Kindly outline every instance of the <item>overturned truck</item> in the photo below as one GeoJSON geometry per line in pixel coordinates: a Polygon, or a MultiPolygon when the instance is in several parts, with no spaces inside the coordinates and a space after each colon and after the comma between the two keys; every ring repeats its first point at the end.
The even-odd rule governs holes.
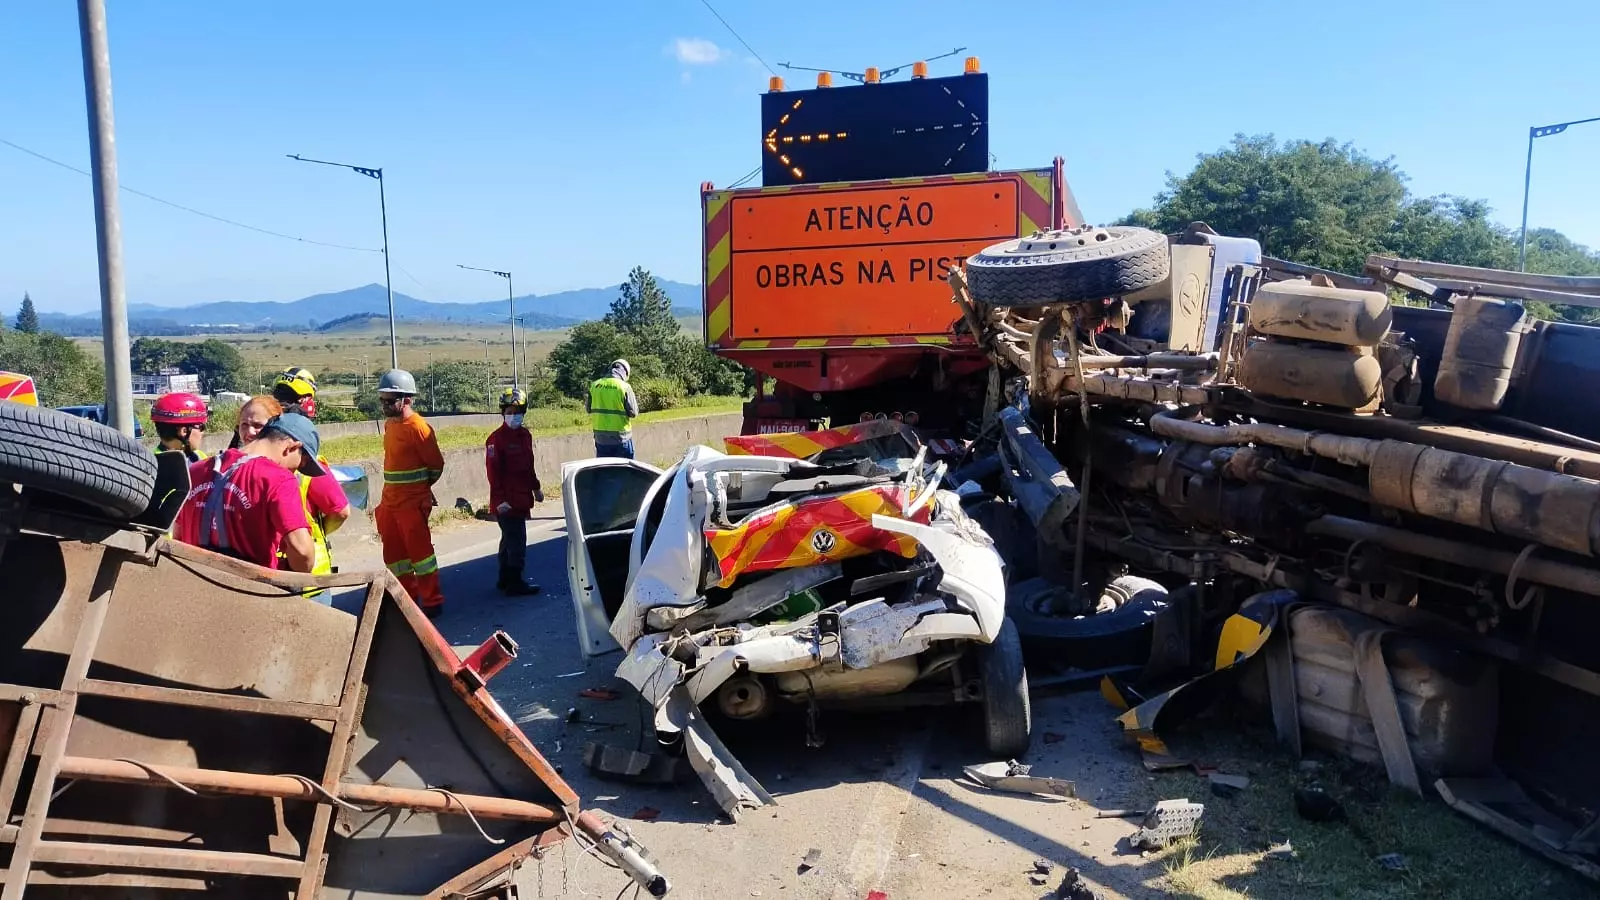
{"type": "Polygon", "coordinates": [[[1229,616],[1258,596],[1282,610],[1285,652],[1269,660],[1264,700],[1287,743],[1315,742],[1386,767],[1393,781],[1419,791],[1430,782],[1454,807],[1593,877],[1600,826],[1600,774],[1586,759],[1600,725],[1600,563],[1600,398],[1595,394],[1600,328],[1532,320],[1523,300],[1600,307],[1600,279],[1562,278],[1372,257],[1359,278],[1266,258],[1218,266],[1210,230],[1199,224],[1176,236],[1119,228],[1045,232],[988,248],[950,278],[965,326],[995,360],[989,437],[1003,450],[994,490],[1008,496],[1007,513],[1039,530],[997,529],[1003,555],[1038,569],[1037,581],[1011,590],[1012,613],[1032,654],[1094,647],[1094,642],[1038,642],[1039,637],[1110,633],[1095,621],[1122,613],[1140,592],[1109,588],[1131,577],[1157,585],[1139,661],[1149,676],[1210,661],[1229,616]]]}
{"type": "Polygon", "coordinates": [[[516,656],[516,644],[501,632],[462,660],[390,574],[382,571],[313,576],[273,571],[169,540],[164,533],[189,484],[180,453],[155,456],[108,428],[56,412],[0,401],[0,776],[0,897],[168,897],[204,892],[233,898],[513,898],[516,868],[562,840],[575,839],[656,897],[667,894],[669,884],[628,835],[580,808],[578,798],[490,694],[485,684],[516,656]],[[309,587],[353,589],[348,612],[301,596],[309,587]]]}

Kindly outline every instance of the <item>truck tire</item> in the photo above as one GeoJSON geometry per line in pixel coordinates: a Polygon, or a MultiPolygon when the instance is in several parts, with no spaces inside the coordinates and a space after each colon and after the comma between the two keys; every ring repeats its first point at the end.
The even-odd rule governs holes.
{"type": "Polygon", "coordinates": [[[157,465],[154,455],[132,439],[111,428],[69,414],[6,401],[0,403],[0,483],[12,483],[31,490],[54,494],[88,505],[107,517],[126,521],[147,509],[154,489],[157,465]]]}
{"type": "Polygon", "coordinates": [[[990,246],[966,260],[967,283],[973,300],[999,307],[1027,307],[1059,302],[1096,300],[1130,294],[1165,280],[1170,273],[1170,257],[1166,237],[1152,230],[1121,226],[1043,232],[990,246]]]}
{"type": "Polygon", "coordinates": [[[1043,595],[1064,589],[1041,578],[1012,585],[1008,591],[1006,615],[1008,622],[1014,622],[1027,655],[1036,666],[1067,667],[1087,671],[1124,665],[1143,665],[1150,657],[1155,619],[1170,607],[1166,590],[1143,590],[1135,593],[1115,610],[1083,616],[1058,616],[1039,611],[1036,605],[1043,595]]]}
{"type": "Polygon", "coordinates": [[[985,748],[993,758],[1010,760],[1025,754],[1031,742],[1031,706],[1021,644],[1014,624],[1008,619],[1004,621],[994,643],[979,646],[976,651],[981,682],[985,748]]]}

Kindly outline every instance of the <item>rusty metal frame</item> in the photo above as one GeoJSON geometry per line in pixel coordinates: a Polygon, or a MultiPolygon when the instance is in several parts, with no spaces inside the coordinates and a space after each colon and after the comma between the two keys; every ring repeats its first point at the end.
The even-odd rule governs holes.
{"type": "MultiPolygon", "coordinates": [[[[26,757],[38,759],[20,822],[11,826],[0,816],[0,842],[13,845],[9,864],[0,874],[0,900],[22,900],[29,884],[87,884],[130,887],[203,887],[207,874],[294,880],[297,897],[316,897],[326,871],[328,834],[336,804],[357,803],[494,819],[510,819],[551,825],[533,840],[518,842],[454,878],[434,893],[442,897],[450,886],[483,881],[513,866],[537,845],[560,840],[571,831],[564,824],[581,815],[576,796],[512,723],[494,714],[498,707],[481,682],[449,676],[453,689],[553,792],[561,805],[554,809],[523,801],[423,790],[341,783],[366,697],[364,680],[385,595],[393,595],[396,608],[420,638],[429,659],[441,673],[458,675],[462,663],[387,571],[322,576],[271,572],[219,555],[130,529],[112,532],[85,519],[75,536],[98,538],[104,549],[87,596],[64,596],[62,604],[76,604],[82,612],[58,691],[0,683],[0,701],[20,704],[16,730],[9,744],[0,747],[0,814],[12,808],[26,757]],[[157,553],[293,593],[308,586],[367,586],[337,705],[242,696],[229,693],[132,684],[87,677],[114,597],[119,570],[127,563],[152,564],[157,553]],[[319,783],[293,776],[269,776],[67,756],[68,740],[82,695],[132,703],[182,706],[333,723],[319,783]],[[301,856],[162,846],[44,839],[58,780],[64,778],[188,789],[184,777],[205,791],[300,800],[317,804],[301,856]],[[90,881],[34,869],[41,864],[132,870],[89,873],[90,881]]],[[[38,525],[60,526],[61,519],[28,522],[24,530],[50,534],[38,525]]]]}

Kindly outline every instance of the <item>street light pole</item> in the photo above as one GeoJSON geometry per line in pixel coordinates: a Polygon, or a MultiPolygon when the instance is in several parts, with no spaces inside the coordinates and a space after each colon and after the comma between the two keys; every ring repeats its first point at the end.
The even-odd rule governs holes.
{"type": "Polygon", "coordinates": [[[104,0],[79,0],[80,32],[90,140],[92,183],[100,282],[107,417],[111,426],[131,437],[135,432],[132,396],[130,343],[121,245],[117,166],[108,40],[104,0]]]}
{"type": "Polygon", "coordinates": [[[288,158],[303,162],[346,168],[378,181],[380,190],[380,210],[382,226],[383,243],[382,252],[384,257],[389,326],[391,342],[391,368],[398,369],[398,349],[387,231],[386,196],[383,175],[383,169],[302,157],[298,154],[287,154],[288,158]]]}
{"type": "Polygon", "coordinates": [[[1590,118],[1543,126],[1530,127],[1525,172],[1524,200],[1522,214],[1519,254],[1519,271],[1526,272],[1527,229],[1529,200],[1531,181],[1531,167],[1534,142],[1536,138],[1558,134],[1566,130],[1569,126],[1600,121],[1600,117],[1590,118]]]}
{"type": "Polygon", "coordinates": [[[458,264],[458,267],[467,270],[485,272],[493,274],[506,279],[508,291],[508,303],[510,311],[511,346],[511,359],[513,371],[513,387],[520,389],[520,378],[517,360],[517,320],[515,311],[514,294],[512,284],[512,274],[508,271],[503,271],[469,266],[458,264]]]}

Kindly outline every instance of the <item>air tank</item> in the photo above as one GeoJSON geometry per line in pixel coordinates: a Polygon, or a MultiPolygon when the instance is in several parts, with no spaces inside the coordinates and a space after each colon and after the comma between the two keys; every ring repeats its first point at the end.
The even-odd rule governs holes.
{"type": "Polygon", "coordinates": [[[1363,347],[1376,346],[1390,329],[1392,313],[1387,296],[1381,292],[1337,288],[1303,279],[1262,284],[1250,304],[1249,323],[1259,333],[1288,338],[1363,347]]]}
{"type": "Polygon", "coordinates": [[[1251,392],[1270,397],[1289,399],[1347,409],[1361,409],[1377,399],[1381,387],[1382,367],[1370,352],[1357,349],[1327,348],[1272,341],[1257,341],[1248,348],[1241,359],[1237,373],[1237,381],[1251,392]]]}
{"type": "Polygon", "coordinates": [[[1435,382],[1435,397],[1442,402],[1466,409],[1492,411],[1500,408],[1506,396],[1521,339],[1527,328],[1527,313],[1519,301],[1459,296],[1455,300],[1435,382]]]}

